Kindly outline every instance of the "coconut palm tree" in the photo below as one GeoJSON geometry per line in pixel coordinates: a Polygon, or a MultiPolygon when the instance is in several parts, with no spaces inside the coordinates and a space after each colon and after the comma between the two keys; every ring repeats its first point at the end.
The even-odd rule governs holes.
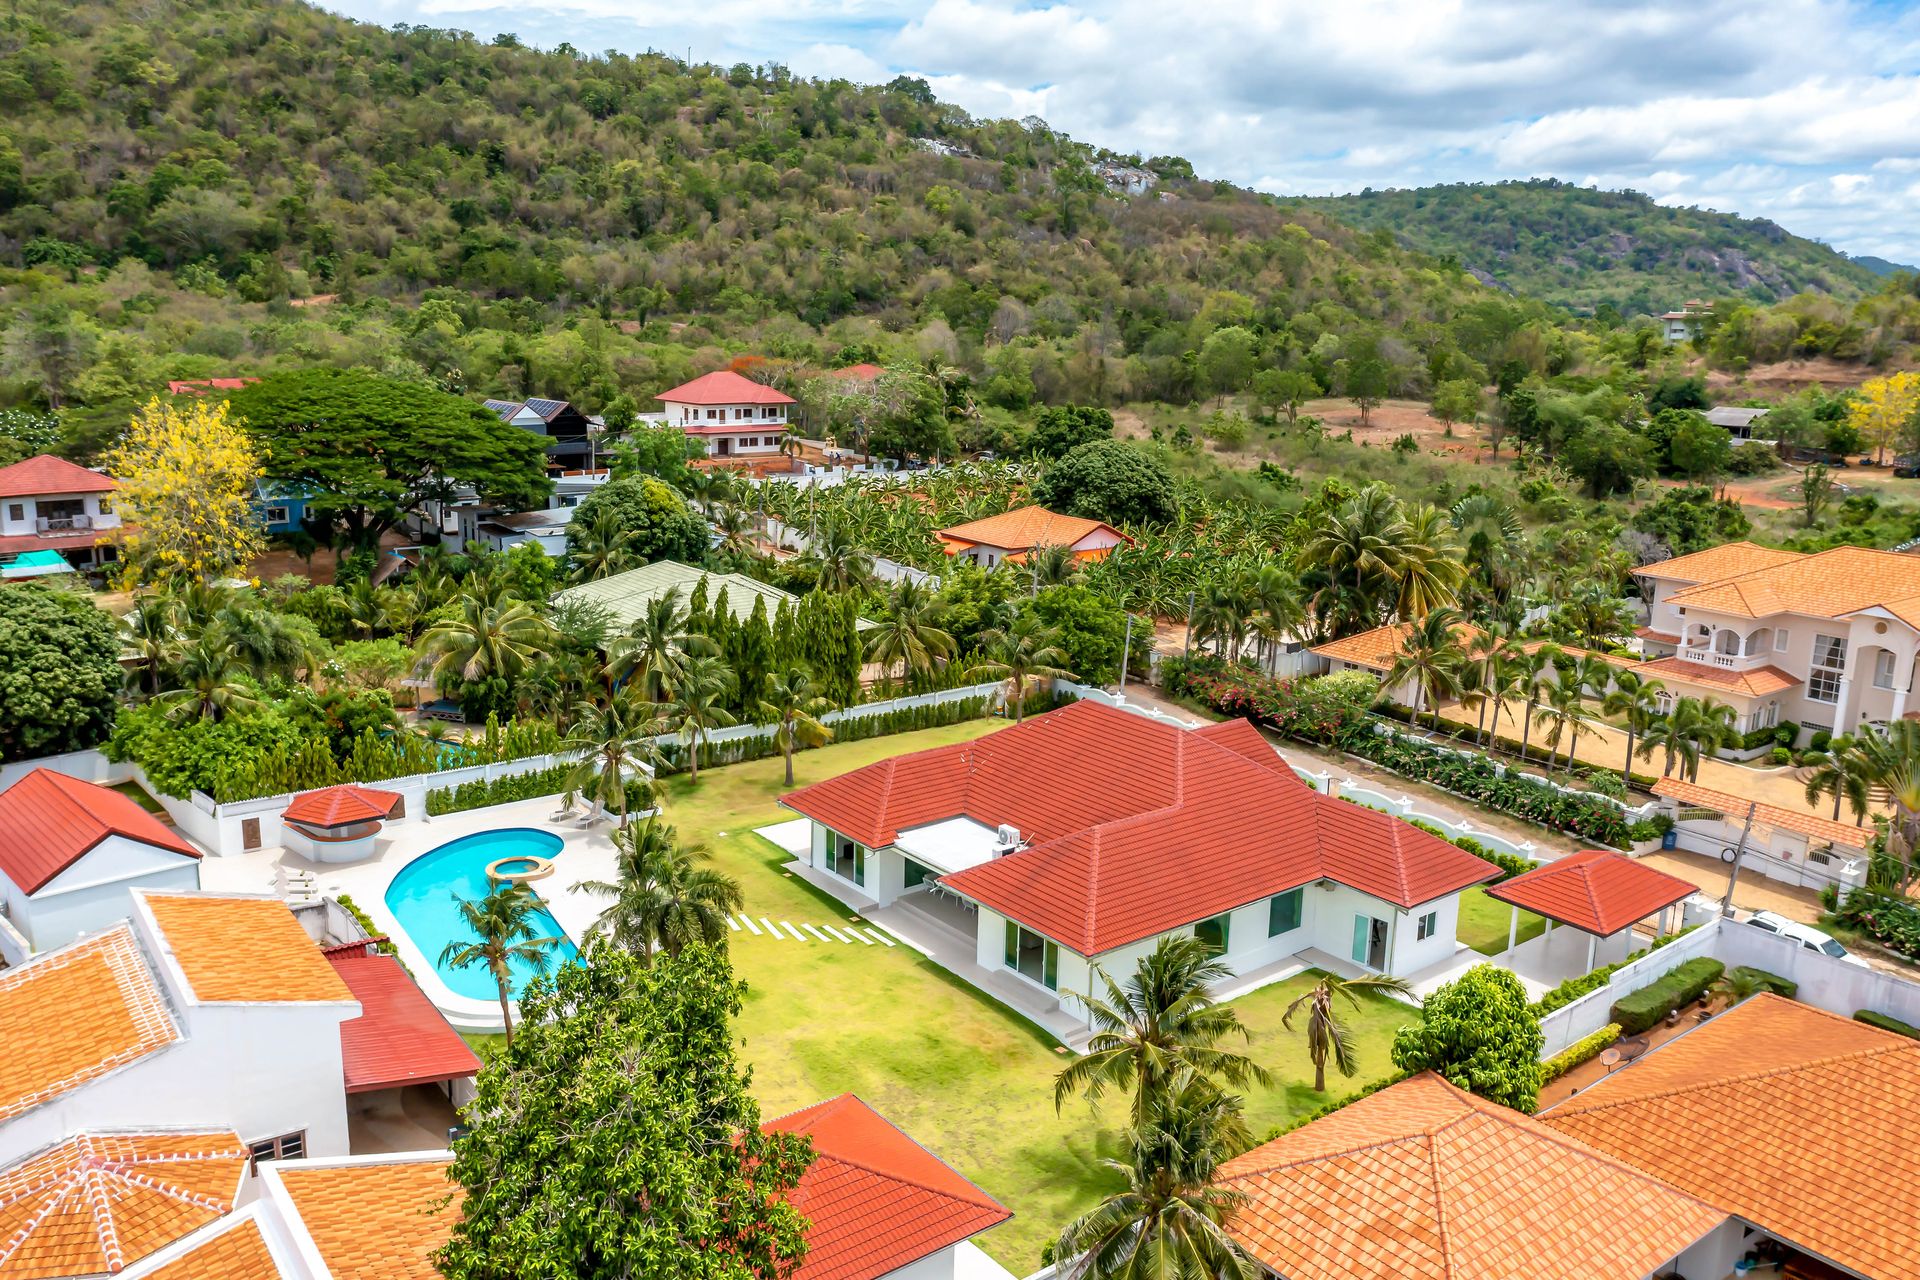
{"type": "Polygon", "coordinates": [[[1241,582],[1230,580],[1210,584],[1198,597],[1189,623],[1195,640],[1202,644],[1212,641],[1219,658],[1237,660],[1240,656],[1254,608],[1250,593],[1241,582]]]}
{"type": "Polygon", "coordinates": [[[1554,661],[1562,655],[1558,647],[1548,644],[1529,652],[1521,651],[1513,658],[1517,692],[1523,701],[1521,755],[1523,762],[1527,759],[1530,731],[1536,711],[1542,698],[1557,681],[1554,661]]]}
{"type": "Polygon", "coordinates": [[[1637,737],[1643,733],[1659,714],[1660,696],[1666,688],[1659,679],[1650,679],[1630,670],[1619,670],[1612,673],[1613,687],[1604,694],[1601,704],[1604,715],[1624,715],[1626,728],[1626,755],[1622,771],[1623,780],[1630,776],[1637,737]]]}
{"type": "Polygon", "coordinates": [[[1266,1273],[1228,1234],[1225,1225],[1246,1200],[1243,1193],[1214,1184],[1220,1165],[1248,1142],[1238,1099],[1220,1093],[1204,1081],[1192,1079],[1151,1099],[1146,1115],[1126,1132],[1127,1159],[1101,1162],[1124,1181],[1122,1187],[1065,1228],[1055,1244],[1056,1275],[1065,1280],[1254,1280],[1266,1273]]]}
{"type": "Polygon", "coordinates": [[[705,864],[712,856],[704,847],[679,845],[674,828],[653,820],[615,831],[617,881],[586,881],[574,887],[578,890],[615,899],[591,928],[592,937],[604,937],[639,954],[648,963],[659,950],[675,956],[692,943],[718,944],[728,933],[727,917],[745,902],[739,883],[705,864]]]}
{"type": "Polygon", "coordinates": [[[1441,606],[1424,614],[1415,622],[1402,640],[1392,665],[1382,683],[1384,689],[1393,689],[1410,682],[1414,693],[1413,713],[1417,717],[1432,703],[1461,696],[1467,671],[1467,657],[1459,639],[1457,629],[1461,621],[1458,611],[1449,606],[1441,606]]]}
{"type": "Polygon", "coordinates": [[[314,624],[305,617],[254,607],[238,601],[225,606],[215,618],[236,657],[251,673],[261,678],[279,676],[291,680],[316,669],[327,646],[314,624]]]}
{"type": "Polygon", "coordinates": [[[1714,981],[1709,993],[1718,1000],[1722,1011],[1770,989],[1767,979],[1757,971],[1744,967],[1737,967],[1726,971],[1714,981]]]}
{"type": "Polygon", "coordinates": [[[1686,780],[1696,780],[1703,750],[1710,752],[1725,742],[1733,732],[1733,711],[1725,704],[1691,698],[1679,698],[1666,715],[1651,722],[1642,735],[1639,751],[1642,758],[1650,758],[1655,749],[1664,752],[1662,776],[1671,776],[1677,764],[1686,780]]]}
{"type": "Polygon", "coordinates": [[[1529,659],[1523,652],[1509,644],[1495,655],[1479,693],[1482,699],[1492,704],[1485,742],[1498,738],[1498,723],[1507,703],[1522,696],[1525,672],[1529,659]]]}
{"type": "Polygon", "coordinates": [[[1868,777],[1869,762],[1857,741],[1848,734],[1833,737],[1823,751],[1815,753],[1816,761],[1805,779],[1805,793],[1808,804],[1813,804],[1825,793],[1833,796],[1832,820],[1838,821],[1843,800],[1848,804],[1858,824],[1863,823],[1869,809],[1870,789],[1868,777]]]}
{"type": "Polygon", "coordinates": [[[1574,766],[1574,753],[1580,731],[1587,721],[1581,689],[1572,677],[1564,677],[1549,686],[1544,692],[1543,703],[1535,713],[1535,720],[1546,732],[1542,738],[1548,748],[1547,769],[1552,770],[1556,751],[1564,738],[1568,742],[1567,769],[1571,772],[1574,766]]]}
{"type": "Polygon", "coordinates": [[[1872,799],[1891,808],[1888,836],[1888,850],[1898,855],[1901,867],[1901,888],[1912,875],[1912,853],[1920,847],[1920,722],[1903,719],[1890,722],[1881,730],[1865,734],[1857,740],[1856,753],[1872,799]]]}
{"type": "Polygon", "coordinates": [[[928,671],[936,660],[951,657],[956,650],[952,637],[933,622],[936,599],[928,587],[907,578],[897,583],[889,594],[888,606],[881,619],[867,635],[865,654],[867,660],[879,664],[886,679],[891,680],[894,667],[898,664],[903,682],[910,674],[928,671]]]}
{"type": "Polygon", "coordinates": [[[1291,1031],[1298,1016],[1305,1015],[1304,1030],[1309,1058],[1315,1069],[1314,1091],[1324,1094],[1326,1087],[1326,1067],[1330,1060],[1343,1077],[1352,1078],[1358,1069],[1351,1029],[1343,1018],[1337,1002],[1344,1002],[1353,1009],[1359,1009],[1361,993],[1408,995],[1412,989],[1404,979],[1387,975],[1368,975],[1348,980],[1328,974],[1321,977],[1314,987],[1294,1000],[1283,1013],[1282,1026],[1291,1031]]]}
{"type": "Polygon", "coordinates": [[[1252,625],[1260,641],[1262,664],[1271,669],[1276,649],[1282,641],[1298,636],[1304,627],[1305,617],[1299,581],[1277,563],[1262,563],[1248,583],[1248,601],[1253,611],[1252,625]]]}
{"type": "Polygon", "coordinates": [[[1035,590],[1071,583],[1080,575],[1081,563],[1070,547],[1059,545],[1044,545],[1029,551],[1027,559],[1031,587],[1035,590]]]}
{"type": "Polygon", "coordinates": [[[1360,489],[1315,529],[1302,545],[1299,554],[1301,567],[1324,575],[1325,587],[1316,600],[1316,611],[1330,617],[1333,630],[1339,634],[1376,624],[1380,616],[1387,589],[1397,587],[1404,545],[1412,534],[1399,501],[1386,486],[1375,483],[1360,489]]]}
{"type": "Polygon", "coordinates": [[[546,622],[525,603],[490,604],[473,595],[464,598],[459,616],[441,620],[428,629],[422,645],[426,655],[436,659],[432,672],[443,688],[460,681],[475,682],[497,677],[510,683],[550,644],[552,634],[546,622]]]}
{"type": "Polygon", "coordinates": [[[719,657],[703,654],[689,657],[674,684],[669,688],[666,709],[669,721],[687,742],[689,781],[697,784],[699,751],[712,729],[734,724],[736,720],[724,704],[735,682],[734,674],[719,657]]]}
{"type": "Polygon", "coordinates": [[[1442,510],[1422,502],[1409,508],[1405,518],[1406,532],[1397,553],[1395,614],[1402,619],[1420,619],[1433,610],[1454,605],[1466,571],[1452,525],[1442,510]]]}
{"type": "Polygon", "coordinates": [[[797,745],[821,746],[832,740],[833,731],[818,718],[835,707],[820,691],[808,670],[800,666],[771,676],[765,696],[757,711],[775,726],[775,741],[782,751],[785,764],[785,786],[794,786],[793,755],[797,745]]]}
{"type": "Polygon", "coordinates": [[[1461,648],[1471,678],[1464,681],[1471,701],[1477,709],[1476,742],[1484,742],[1488,707],[1494,682],[1494,666],[1506,652],[1512,631],[1505,623],[1495,621],[1482,628],[1477,628],[1462,641],[1461,648]]]}
{"type": "Polygon", "coordinates": [[[586,796],[602,809],[612,808],[618,812],[621,830],[630,822],[629,777],[647,778],[659,759],[655,737],[670,731],[661,706],[643,698],[632,688],[619,690],[602,705],[589,703],[583,707],[561,746],[562,753],[579,753],[563,784],[565,791],[586,796]]]}
{"type": "Polygon", "coordinates": [[[721,507],[712,517],[711,524],[719,539],[716,550],[728,556],[739,557],[750,555],[753,551],[753,537],[757,529],[753,515],[743,508],[730,504],[721,507]]]}
{"type": "Polygon", "coordinates": [[[1132,1121],[1137,1127],[1147,1123],[1153,1103],[1171,1091],[1182,1076],[1241,1088],[1270,1082],[1269,1074],[1249,1057],[1216,1047],[1229,1037],[1249,1038],[1232,1007],[1216,1004],[1208,988],[1232,975],[1215,950],[1194,936],[1164,937],[1153,951],[1139,959],[1134,975],[1122,986],[1098,966],[1094,966],[1107,995],[1086,997],[1094,1033],[1085,1053],[1057,1074],[1055,1092],[1056,1110],[1077,1093],[1096,1103],[1109,1089],[1133,1090],[1132,1121]]]}
{"type": "Polygon", "coordinates": [[[568,530],[569,583],[579,584],[598,580],[635,567],[637,560],[633,549],[634,533],[621,524],[615,512],[604,508],[588,521],[574,521],[568,530]]]}
{"type": "Polygon", "coordinates": [[[169,721],[180,722],[202,719],[217,722],[236,712],[249,710],[258,705],[257,689],[244,678],[244,668],[219,625],[207,626],[177,654],[168,676],[173,688],[156,696],[153,701],[164,708],[169,721]]]}
{"type": "Polygon", "coordinates": [[[616,640],[608,648],[606,674],[609,683],[636,681],[644,698],[654,702],[664,700],[667,690],[681,677],[688,657],[698,655],[713,656],[717,653],[710,638],[690,630],[690,614],[684,595],[676,586],[648,601],[627,635],[616,640]]]}
{"type": "Polygon", "coordinates": [[[819,588],[835,592],[864,592],[875,582],[873,556],[862,548],[844,519],[829,519],[810,535],[807,548],[798,559],[801,564],[814,570],[819,588]]]}
{"type": "Polygon", "coordinates": [[[1004,628],[993,628],[981,633],[978,672],[1008,680],[1017,723],[1022,723],[1029,682],[1034,680],[1073,679],[1074,673],[1066,668],[1067,655],[1058,643],[1059,632],[1028,611],[1016,615],[1004,628]]]}
{"type": "Polygon", "coordinates": [[[523,883],[499,882],[486,896],[474,901],[455,895],[455,902],[463,924],[473,940],[447,942],[436,963],[456,970],[484,964],[495,981],[507,1047],[512,1047],[511,964],[523,961],[537,973],[547,970],[553,950],[564,938],[540,932],[548,920],[539,899],[523,883]]]}
{"type": "Polygon", "coordinates": [[[163,593],[152,593],[140,599],[135,609],[120,619],[121,659],[136,676],[137,682],[150,697],[160,692],[163,671],[175,662],[181,642],[177,608],[173,600],[163,593]]]}

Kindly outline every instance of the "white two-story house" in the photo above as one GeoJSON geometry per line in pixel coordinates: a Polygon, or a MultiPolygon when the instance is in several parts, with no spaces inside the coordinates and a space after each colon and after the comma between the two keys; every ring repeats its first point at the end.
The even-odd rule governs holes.
{"type": "Polygon", "coordinates": [[[1713,697],[1736,707],[1743,730],[1790,721],[1808,728],[1846,732],[1899,719],[1920,706],[1913,698],[1916,653],[1920,653],[1920,557],[1846,546],[1812,554],[1773,550],[1742,541],[1643,567],[1635,572],[1649,606],[1649,623],[1638,632],[1642,650],[1652,659],[1635,670],[1662,681],[1673,694],[1713,697]]]}
{"type": "Polygon", "coordinates": [[[111,503],[116,483],[113,478],[52,455],[42,455],[0,468],[0,564],[8,563],[29,552],[52,550],[62,556],[73,568],[84,570],[99,567],[116,559],[121,522],[111,503]]]}
{"type": "Polygon", "coordinates": [[[704,444],[709,458],[777,455],[788,424],[789,408],[797,401],[774,388],[753,381],[728,369],[709,373],[660,394],[666,425],[677,427],[704,444]]]}

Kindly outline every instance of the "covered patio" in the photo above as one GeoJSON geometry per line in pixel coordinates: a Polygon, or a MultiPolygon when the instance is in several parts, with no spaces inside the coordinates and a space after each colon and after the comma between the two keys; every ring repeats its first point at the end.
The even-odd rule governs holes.
{"type": "Polygon", "coordinates": [[[1596,848],[1553,861],[1486,889],[1487,896],[1511,906],[1509,940],[1500,962],[1523,978],[1549,986],[1623,960],[1633,949],[1632,928],[1641,921],[1658,917],[1656,933],[1669,933],[1679,920],[1678,904],[1697,891],[1693,883],[1638,862],[1624,854],[1596,848]],[[1521,909],[1545,918],[1544,934],[1525,943],[1516,944],[1521,909]]]}
{"type": "Polygon", "coordinates": [[[474,1077],[482,1067],[479,1058],[420,989],[393,955],[383,952],[384,937],[324,948],[325,955],[363,1009],[361,1015],[341,1024],[342,1065],[348,1104],[349,1144],[355,1154],[430,1149],[446,1144],[449,1130],[458,1122],[458,1107],[471,1097],[474,1077]]]}

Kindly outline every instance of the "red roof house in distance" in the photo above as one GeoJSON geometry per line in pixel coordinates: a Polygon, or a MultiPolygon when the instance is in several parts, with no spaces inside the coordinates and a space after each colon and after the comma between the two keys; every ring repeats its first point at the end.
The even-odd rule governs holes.
{"type": "Polygon", "coordinates": [[[126,794],[38,767],[0,794],[0,898],[10,922],[38,952],[61,946],[81,933],[99,931],[126,917],[131,909],[129,890],[135,888],[198,889],[201,851],[126,794]]]}
{"type": "Polygon", "coordinates": [[[238,390],[260,381],[258,377],[244,376],[240,377],[168,381],[167,387],[170,395],[188,394],[201,397],[212,391],[238,390]]]}
{"type": "Polygon", "coordinates": [[[1499,874],[1494,865],[1385,814],[1324,796],[1301,781],[1248,721],[1236,720],[1187,729],[1085,700],[976,740],[888,759],[788,794],[782,803],[811,821],[801,865],[812,880],[856,908],[909,911],[932,927],[973,939],[976,964],[955,968],[959,975],[1027,1011],[1069,1041],[1085,1035],[1084,993],[1098,988],[1093,965],[1120,977],[1167,935],[1197,935],[1217,947],[1242,983],[1288,972],[1296,954],[1316,948],[1366,969],[1414,979],[1455,964],[1458,894],[1499,874]]]}
{"type": "Polygon", "coordinates": [[[885,373],[884,367],[868,362],[863,362],[829,371],[826,376],[849,382],[874,382],[885,373]]]}
{"type": "Polygon", "coordinates": [[[731,370],[718,370],[661,393],[666,425],[676,426],[705,444],[708,457],[761,456],[777,453],[788,422],[788,407],[796,402],[792,397],[731,370]]]}
{"type": "Polygon", "coordinates": [[[812,1140],[817,1157],[789,1199],[809,1219],[808,1252],[792,1280],[869,1280],[910,1274],[913,1280],[952,1280],[1005,1274],[970,1242],[972,1237],[1011,1218],[1010,1212],[849,1092],[763,1125],[765,1131],[801,1134],[812,1140]]]}
{"type": "Polygon", "coordinates": [[[113,478],[52,455],[40,455],[0,468],[0,565],[9,564],[25,553],[54,550],[76,568],[92,568],[113,560],[121,525],[110,498],[117,485],[113,478]]]}
{"type": "Polygon", "coordinates": [[[1069,548],[1079,560],[1104,559],[1116,546],[1133,544],[1131,537],[1098,520],[1060,515],[1039,506],[1029,506],[942,530],[936,534],[948,555],[968,558],[983,568],[991,568],[1002,562],[1022,563],[1036,548],[1056,546],[1069,548]]]}

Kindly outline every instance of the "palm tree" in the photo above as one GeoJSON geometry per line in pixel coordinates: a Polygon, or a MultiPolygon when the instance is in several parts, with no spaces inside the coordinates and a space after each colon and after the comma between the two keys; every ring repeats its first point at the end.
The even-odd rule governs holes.
{"type": "Polygon", "coordinates": [[[550,644],[551,632],[545,621],[526,604],[515,602],[504,604],[488,603],[476,596],[464,597],[460,616],[441,620],[429,628],[424,639],[424,653],[437,659],[432,672],[444,689],[457,681],[474,682],[496,677],[511,682],[550,644]]]}
{"type": "Polygon", "coordinates": [[[757,528],[752,514],[743,508],[730,504],[724,506],[712,517],[711,524],[719,539],[716,550],[730,557],[748,556],[753,550],[753,536],[757,528]]]}
{"type": "Polygon", "coordinates": [[[1488,702],[1494,700],[1496,718],[1498,714],[1497,699],[1494,693],[1495,667],[1507,652],[1511,631],[1504,623],[1494,622],[1470,634],[1463,646],[1463,655],[1474,673],[1469,685],[1478,711],[1476,741],[1483,744],[1485,739],[1488,702]]]}
{"type": "Polygon", "coordinates": [[[262,678],[281,676],[290,680],[317,667],[327,646],[313,623],[304,617],[256,607],[237,601],[221,609],[216,619],[236,657],[251,673],[262,678]]]}
{"type": "Polygon", "coordinates": [[[1531,724],[1542,697],[1557,680],[1553,662],[1562,655],[1558,647],[1548,644],[1529,652],[1522,651],[1514,658],[1517,692],[1523,696],[1521,756],[1523,763],[1527,758],[1531,724]]]}
{"type": "Polygon", "coordinates": [[[615,512],[603,508],[591,521],[574,521],[569,528],[569,582],[579,584],[598,580],[634,567],[636,559],[633,549],[634,536],[632,531],[621,524],[615,512]]]}
{"type": "Polygon", "coordinates": [[[243,678],[243,667],[227,640],[220,625],[208,625],[177,656],[168,678],[175,688],[154,697],[155,704],[165,707],[168,720],[178,722],[202,719],[217,722],[234,712],[249,710],[258,705],[257,690],[243,678]]]}
{"type": "Polygon", "coordinates": [[[592,933],[639,953],[648,963],[658,950],[675,956],[694,943],[717,944],[728,934],[727,915],[740,909],[745,901],[739,883],[715,869],[701,865],[712,857],[704,847],[680,845],[673,828],[653,820],[615,832],[618,881],[586,881],[575,889],[615,899],[593,926],[592,933]]]}
{"type": "Polygon", "coordinates": [[[1451,524],[1443,510],[1424,503],[1415,505],[1406,513],[1406,534],[1398,550],[1396,614],[1403,619],[1420,619],[1430,611],[1455,604],[1466,570],[1451,524]]]}
{"type": "Polygon", "coordinates": [[[859,546],[851,531],[843,520],[831,519],[812,534],[799,562],[815,571],[818,586],[822,589],[844,593],[865,591],[875,581],[873,556],[859,546]]]}
{"type": "Polygon", "coordinates": [[[1029,551],[1027,559],[1031,586],[1035,589],[1069,584],[1079,576],[1082,564],[1070,547],[1059,545],[1044,545],[1029,551]]]}
{"type": "Polygon", "coordinates": [[[1642,758],[1649,758],[1656,749],[1664,752],[1662,776],[1672,776],[1677,763],[1688,780],[1696,779],[1703,749],[1711,750],[1722,744],[1732,732],[1733,713],[1731,708],[1723,704],[1691,698],[1679,698],[1666,715],[1651,722],[1643,732],[1639,752],[1642,758]]]}
{"type": "Polygon", "coordinates": [[[1650,679],[1629,670],[1619,670],[1612,673],[1613,686],[1602,698],[1602,712],[1607,715],[1624,715],[1626,726],[1626,756],[1622,771],[1622,779],[1630,778],[1636,741],[1658,715],[1664,686],[1658,679],[1650,679]]]}
{"type": "Polygon", "coordinates": [[[1892,808],[1887,842],[1890,851],[1900,850],[1903,884],[1911,873],[1912,852],[1920,847],[1920,721],[1902,719],[1890,722],[1881,730],[1859,738],[1856,750],[1871,798],[1892,808]]]}
{"type": "Polygon", "coordinates": [[[1544,740],[1549,749],[1547,764],[1549,770],[1553,768],[1555,754],[1563,738],[1568,739],[1567,768],[1570,773],[1574,766],[1574,750],[1581,727],[1587,722],[1581,688],[1572,676],[1564,676],[1545,690],[1544,704],[1535,712],[1535,721],[1547,730],[1544,740]]]}
{"type": "Polygon", "coordinates": [[[1494,605],[1507,599],[1511,591],[1518,562],[1525,548],[1525,531],[1518,515],[1507,505],[1491,495],[1472,494],[1457,501],[1449,512],[1470,581],[1480,584],[1485,591],[1476,590],[1473,595],[1485,603],[1494,605]]]}
{"type": "Polygon", "coordinates": [[[622,830],[629,824],[628,775],[647,776],[647,770],[659,759],[655,738],[669,730],[659,705],[647,701],[631,689],[622,689],[601,705],[589,704],[583,707],[568,736],[561,743],[562,752],[580,754],[563,784],[567,792],[585,795],[603,809],[616,808],[622,830]]]}
{"type": "Polygon", "coordinates": [[[1526,654],[1508,645],[1495,656],[1479,695],[1491,703],[1492,709],[1487,730],[1487,740],[1495,740],[1498,736],[1498,723],[1507,702],[1521,696],[1527,667],[1530,661],[1526,654]]]}
{"type": "Polygon", "coordinates": [[[138,673],[138,682],[150,696],[159,694],[163,670],[175,661],[180,643],[176,605],[167,595],[156,593],[141,598],[136,608],[120,619],[121,657],[131,670],[138,673]]]}
{"type": "Polygon", "coordinates": [[[1066,669],[1067,654],[1058,645],[1058,631],[1029,611],[1016,615],[1006,627],[990,629],[981,634],[979,672],[1009,680],[1017,724],[1023,721],[1028,682],[1037,679],[1072,679],[1074,673],[1066,669]]]}
{"type": "Polygon", "coordinates": [[[1767,979],[1756,971],[1749,968],[1740,967],[1725,971],[1712,985],[1710,994],[1722,1001],[1721,1010],[1735,1006],[1754,996],[1770,989],[1767,979]]]}
{"type": "Polygon", "coordinates": [[[1378,622],[1385,586],[1398,582],[1403,546],[1411,532],[1398,499],[1385,486],[1377,483],[1364,487],[1345,502],[1306,539],[1299,552],[1301,566],[1314,567],[1326,576],[1329,600],[1317,603],[1322,614],[1331,614],[1336,632],[1360,629],[1378,622]]]}
{"type": "Polygon", "coordinates": [[[1181,1076],[1242,1087],[1271,1082],[1267,1072],[1248,1057],[1215,1047],[1230,1036],[1249,1037],[1232,1007],[1215,1004],[1208,989],[1232,973],[1208,944],[1193,936],[1169,936],[1139,960],[1134,974],[1123,987],[1097,965],[1095,969],[1107,991],[1104,998],[1089,994],[1085,1001],[1095,1033],[1085,1053],[1056,1076],[1055,1098],[1057,1111],[1076,1092],[1095,1102],[1109,1089],[1133,1089],[1132,1121],[1137,1127],[1146,1124],[1153,1103],[1167,1094],[1181,1076]]]}
{"type": "Polygon", "coordinates": [[[1244,1193],[1214,1185],[1220,1165],[1248,1142],[1238,1099],[1222,1094],[1203,1081],[1188,1079],[1176,1088],[1153,1097],[1142,1120],[1127,1130],[1128,1161],[1106,1160],[1101,1163],[1124,1180],[1124,1186],[1066,1227],[1055,1244],[1056,1274],[1063,1280],[1257,1280],[1265,1272],[1229,1235],[1224,1226],[1245,1201],[1244,1193]]]}
{"type": "Polygon", "coordinates": [[[878,663],[886,679],[891,680],[895,663],[900,665],[903,682],[910,673],[926,672],[936,660],[953,656],[955,646],[951,635],[934,624],[933,617],[936,601],[930,589],[908,578],[896,584],[889,596],[889,606],[882,619],[868,634],[865,652],[866,660],[878,663]]]}
{"type": "Polygon", "coordinates": [[[1831,794],[1833,798],[1832,820],[1838,821],[1843,800],[1847,803],[1859,823],[1863,823],[1869,808],[1870,788],[1868,778],[1869,760],[1858,742],[1849,735],[1842,734],[1831,739],[1825,750],[1817,753],[1817,761],[1805,780],[1805,793],[1808,804],[1813,804],[1822,794],[1831,794]]]}
{"type": "Polygon", "coordinates": [[[1281,566],[1269,562],[1261,565],[1248,584],[1248,601],[1253,610],[1253,626],[1261,644],[1263,665],[1271,668],[1275,651],[1282,640],[1298,636],[1304,625],[1305,618],[1299,581],[1281,566]]]}
{"type": "Polygon", "coordinates": [[[548,967],[552,950],[564,940],[561,936],[540,934],[544,910],[538,898],[523,884],[501,881],[484,897],[474,901],[454,895],[461,919],[473,942],[449,941],[436,962],[443,967],[462,969],[478,964],[486,965],[496,984],[507,1047],[511,1049],[511,963],[526,962],[537,974],[548,967]]]}
{"type": "Polygon", "coordinates": [[[690,614],[681,590],[676,586],[649,600],[626,636],[615,640],[608,650],[606,673],[610,683],[637,679],[643,697],[654,702],[665,699],[667,689],[680,679],[689,656],[718,653],[709,637],[690,630],[690,614]]]}
{"type": "Polygon", "coordinates": [[[708,654],[688,657],[676,683],[669,690],[667,710],[671,722],[687,742],[690,782],[697,783],[699,750],[712,729],[734,724],[736,719],[723,705],[735,682],[734,673],[718,658],[708,654]]]}
{"type": "Polygon", "coordinates": [[[1418,718],[1429,702],[1458,697],[1462,693],[1467,663],[1456,629],[1461,620],[1457,610],[1443,605],[1426,613],[1416,621],[1401,642],[1393,664],[1383,682],[1383,688],[1393,689],[1410,682],[1414,692],[1413,714],[1418,718]]]}
{"type": "Polygon", "coordinates": [[[1249,592],[1237,581],[1210,584],[1197,600],[1189,623],[1195,640],[1203,644],[1211,640],[1219,657],[1230,660],[1239,659],[1254,608],[1249,592]]]}
{"type": "Polygon", "coordinates": [[[1354,1077],[1358,1066],[1350,1027],[1343,1019],[1336,1000],[1341,1000],[1354,1009],[1359,1009],[1359,995],[1363,993],[1410,995],[1412,989],[1404,979],[1387,975],[1369,975],[1345,980],[1330,974],[1321,977],[1312,989],[1295,999],[1283,1013],[1282,1025],[1289,1030],[1293,1030],[1295,1018],[1304,1010],[1306,1015],[1305,1033],[1309,1058],[1315,1069],[1315,1092],[1325,1093],[1326,1067],[1329,1059],[1344,1077],[1354,1077]]]}
{"type": "Polygon", "coordinates": [[[767,697],[759,703],[758,712],[775,725],[775,741],[782,751],[785,763],[785,786],[794,786],[793,756],[797,745],[821,746],[832,740],[833,731],[818,718],[833,708],[833,704],[819,690],[810,673],[802,666],[771,676],[767,689],[767,697]]]}

